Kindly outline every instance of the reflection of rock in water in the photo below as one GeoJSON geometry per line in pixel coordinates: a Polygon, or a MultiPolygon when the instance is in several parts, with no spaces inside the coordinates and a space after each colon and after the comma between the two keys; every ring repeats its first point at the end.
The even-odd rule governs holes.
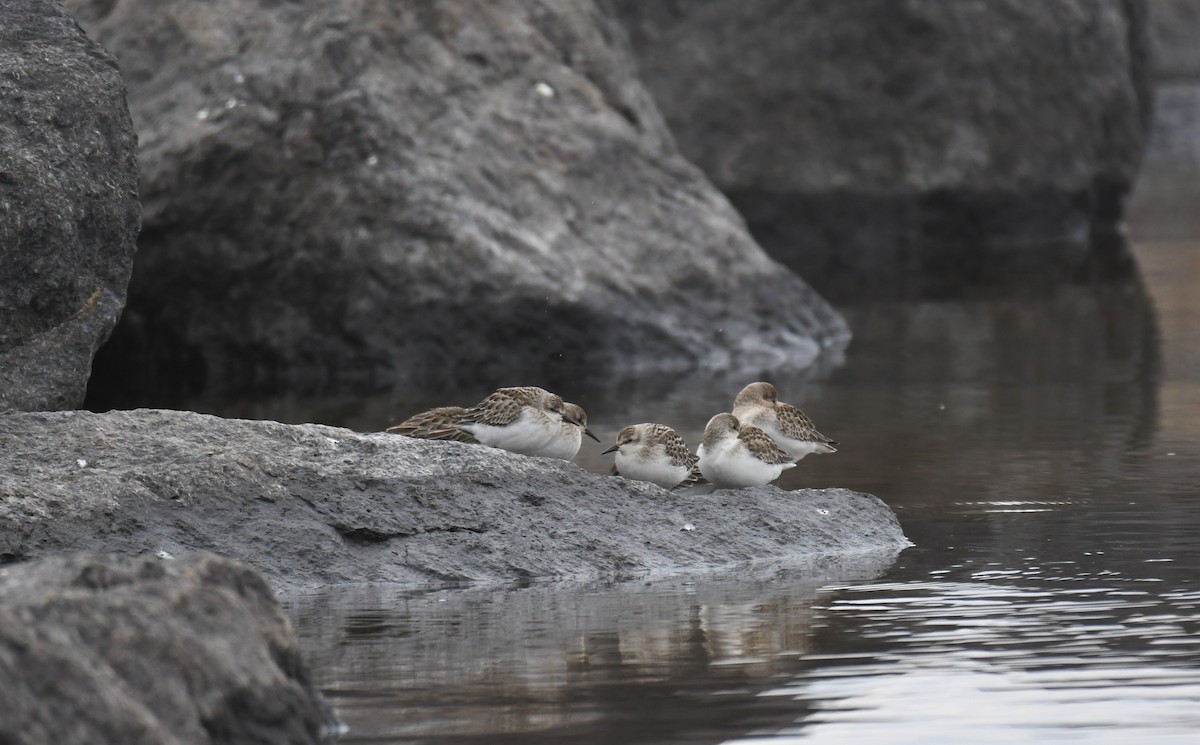
{"type": "Polygon", "coordinates": [[[869,348],[869,357],[849,353],[850,364],[836,371],[834,380],[897,380],[929,383],[947,381],[987,383],[1021,382],[1031,384],[1070,381],[1100,384],[1144,379],[1154,371],[1158,357],[1153,308],[1133,263],[1126,263],[1124,272],[1100,282],[1064,283],[1040,287],[1030,282],[1019,296],[996,299],[937,301],[856,305],[848,309],[858,348],[869,348]]]}
{"type": "Polygon", "coordinates": [[[542,734],[548,743],[585,724],[597,743],[629,722],[673,732],[710,731],[736,726],[723,707],[700,705],[720,687],[741,705],[741,714],[774,715],[791,722],[798,713],[793,702],[746,706],[746,702],[796,666],[797,658],[808,649],[819,588],[832,578],[859,579],[877,575],[895,558],[893,553],[863,563],[855,572],[787,574],[772,570],[691,580],[635,581],[609,586],[538,585],[517,590],[468,590],[406,595],[396,590],[376,588],[294,598],[287,603],[306,652],[328,695],[358,737],[402,730],[407,734],[523,733],[530,738],[542,734]]]}
{"type": "MultiPolygon", "coordinates": [[[[839,399],[838,422],[854,446],[842,448],[836,459],[808,464],[810,483],[837,482],[870,487],[893,503],[950,506],[1010,500],[1054,501],[1096,499],[1094,485],[1109,479],[1114,486],[1130,468],[1130,453],[1143,452],[1153,442],[1158,424],[1159,343],[1155,314],[1139,275],[1114,281],[1068,285],[1019,299],[863,305],[848,314],[857,337],[845,366],[834,373],[829,385],[855,385],[856,394],[839,399]],[[880,425],[881,418],[904,424],[903,435],[892,425],[880,425]]],[[[957,541],[981,548],[1001,539],[1037,545],[1062,527],[1031,518],[1016,532],[1001,527],[1013,516],[980,506],[980,519],[963,522],[957,541]]],[[[910,534],[919,545],[946,540],[914,518],[910,534]]]]}

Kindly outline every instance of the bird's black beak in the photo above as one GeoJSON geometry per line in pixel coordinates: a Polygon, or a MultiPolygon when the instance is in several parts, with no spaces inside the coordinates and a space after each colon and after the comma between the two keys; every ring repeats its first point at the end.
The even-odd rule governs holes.
{"type": "Polygon", "coordinates": [[[614,446],[602,452],[602,454],[608,454],[617,451],[619,448],[619,446],[615,445],[614,446]]]}
{"type": "Polygon", "coordinates": [[[563,420],[577,426],[581,427],[583,433],[590,437],[594,440],[599,443],[600,441],[582,422],[565,414],[562,415],[563,420]]]}

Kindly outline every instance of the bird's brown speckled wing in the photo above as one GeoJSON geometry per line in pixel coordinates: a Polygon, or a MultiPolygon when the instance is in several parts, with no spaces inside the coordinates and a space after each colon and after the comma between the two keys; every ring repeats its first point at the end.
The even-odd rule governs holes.
{"type": "Polygon", "coordinates": [[[499,389],[463,413],[460,419],[461,423],[480,424],[495,426],[505,426],[514,422],[520,415],[522,408],[527,405],[535,405],[537,388],[516,387],[499,389]]]}
{"type": "Polygon", "coordinates": [[[769,464],[781,464],[793,462],[788,453],[777,445],[766,432],[756,427],[745,425],[739,429],[738,438],[744,442],[751,453],[760,460],[769,464]]]}
{"type": "Polygon", "coordinates": [[[694,455],[689,454],[689,463],[691,467],[691,471],[680,484],[676,485],[673,489],[680,490],[709,484],[708,480],[701,473],[698,466],[698,457],[694,455]]]}
{"type": "Polygon", "coordinates": [[[399,424],[388,428],[386,432],[424,439],[445,440],[472,443],[478,443],[477,439],[468,432],[460,429],[455,425],[466,411],[465,407],[449,406],[437,408],[417,414],[399,424]]]}
{"type": "Polygon", "coordinates": [[[834,441],[826,437],[819,432],[810,418],[799,409],[789,404],[779,404],[776,408],[777,421],[781,434],[793,439],[827,443],[834,443],[834,441]]]}
{"type": "Polygon", "coordinates": [[[682,437],[672,428],[665,425],[656,424],[651,427],[653,440],[662,444],[673,466],[688,465],[694,457],[691,453],[682,437]]]}

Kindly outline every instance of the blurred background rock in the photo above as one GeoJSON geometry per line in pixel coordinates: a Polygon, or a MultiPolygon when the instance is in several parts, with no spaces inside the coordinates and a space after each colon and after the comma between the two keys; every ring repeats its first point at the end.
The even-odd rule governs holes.
{"type": "Polygon", "coordinates": [[[437,391],[468,381],[486,388],[533,380],[555,389],[564,379],[753,365],[808,366],[849,338],[843,320],[797,276],[783,270],[758,247],[727,200],[678,152],[649,95],[634,75],[633,60],[619,25],[586,0],[416,3],[129,2],[70,1],[82,24],[120,59],[139,136],[145,221],[126,314],[97,365],[90,404],[101,407],[173,396],[377,391],[397,386],[437,391]]]}
{"type": "MultiPolygon", "coordinates": [[[[1138,167],[1200,160],[1194,137],[1161,134],[1196,131],[1196,3],[1179,0],[922,1],[637,3],[621,1],[371,4],[68,0],[65,6],[120,61],[138,139],[144,221],[123,319],[97,358],[86,405],[96,409],[145,405],[206,408],[237,398],[360,396],[404,389],[433,400],[532,379],[568,393],[652,377],[818,373],[838,363],[851,330],[841,315],[879,301],[1043,297],[1065,284],[1115,279],[1139,283],[1120,227],[1138,167]]],[[[1157,178],[1152,209],[1170,209],[1180,190],[1157,178]]],[[[75,393],[11,407],[50,408],[79,405],[75,393]]],[[[81,289],[68,305],[84,308],[81,289]]]]}
{"type": "Polygon", "coordinates": [[[732,0],[672,4],[614,0],[613,6],[629,28],[640,70],[686,156],[701,167],[745,215],[752,232],[769,253],[806,278],[837,304],[895,298],[961,297],[1047,286],[1129,266],[1108,235],[1117,228],[1140,161],[1151,110],[1145,3],[1121,0],[970,0],[948,3],[935,0],[856,0],[852,2],[732,0]]]}

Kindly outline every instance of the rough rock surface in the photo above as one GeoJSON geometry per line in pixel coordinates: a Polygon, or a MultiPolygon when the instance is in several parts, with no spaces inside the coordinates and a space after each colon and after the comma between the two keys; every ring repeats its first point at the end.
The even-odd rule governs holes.
{"type": "Polygon", "coordinates": [[[10,561],[45,556],[71,548],[136,554],[201,549],[228,555],[260,568],[280,588],[383,581],[416,584],[550,577],[571,579],[711,567],[743,561],[898,550],[908,544],[892,511],[874,496],[835,489],[788,492],[769,487],[681,497],[653,485],[587,472],[568,462],[520,456],[478,445],[417,440],[390,434],[363,434],[326,426],[225,419],[186,412],[140,410],[108,413],[21,413],[0,417],[0,554],[10,561]]]}
{"type": "Polygon", "coordinates": [[[670,3],[612,0],[613,11],[627,24],[642,74],[686,156],[701,167],[740,209],[761,245],[836,302],[875,299],[890,295],[951,296],[980,286],[1024,282],[1032,273],[1068,278],[1094,270],[1089,234],[1114,228],[1138,166],[1150,107],[1144,2],[1137,0],[862,0],[854,2],[746,0],[670,3]]]}
{"type": "Polygon", "coordinates": [[[170,383],[190,392],[356,390],[406,385],[434,388],[454,377],[505,386],[520,371],[553,387],[555,370],[610,372],[614,369],[777,364],[803,368],[827,345],[846,341],[845,323],[810,288],[767,256],[750,237],[739,214],[698,170],[680,157],[650,98],[636,78],[620,26],[586,0],[438,0],[420,3],[224,0],[209,2],[71,0],[80,21],[122,61],[141,144],[145,222],[127,313],[97,366],[97,396],[109,391],[121,408],[170,383]]]}
{"type": "Polygon", "coordinates": [[[122,310],[141,216],[137,192],[136,140],[116,62],[110,55],[86,37],[57,0],[28,0],[0,5],[0,411],[64,409],[82,405],[94,353],[108,337],[122,310]]]}
{"type": "Polygon", "coordinates": [[[313,743],[326,741],[335,720],[311,682],[289,622],[261,576],[244,565],[209,554],[188,554],[173,560],[78,554],[2,568],[0,577],[0,741],[13,745],[54,743],[58,745],[216,743],[313,743]]]}

